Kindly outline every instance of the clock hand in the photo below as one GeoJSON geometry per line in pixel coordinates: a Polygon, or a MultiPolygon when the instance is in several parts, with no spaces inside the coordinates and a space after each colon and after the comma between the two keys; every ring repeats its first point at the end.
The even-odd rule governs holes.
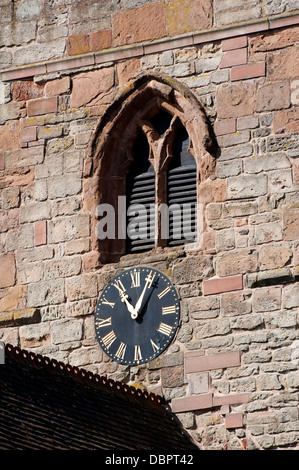
{"type": "Polygon", "coordinates": [[[151,276],[151,272],[146,279],[145,278],[146,282],[142,292],[136,304],[135,309],[134,309],[137,315],[141,309],[142,304],[143,300],[146,290],[147,286],[149,288],[151,285],[155,277],[155,275],[151,276]]]}
{"type": "Polygon", "coordinates": [[[132,319],[136,319],[137,317],[137,313],[136,313],[134,308],[127,299],[128,299],[128,295],[123,292],[120,293],[121,299],[121,301],[125,303],[128,309],[128,310],[131,314],[132,319]]]}
{"type": "Polygon", "coordinates": [[[146,283],[142,292],[137,302],[134,310],[136,313],[138,315],[141,305],[143,298],[144,297],[147,285],[147,283],[146,283]]]}

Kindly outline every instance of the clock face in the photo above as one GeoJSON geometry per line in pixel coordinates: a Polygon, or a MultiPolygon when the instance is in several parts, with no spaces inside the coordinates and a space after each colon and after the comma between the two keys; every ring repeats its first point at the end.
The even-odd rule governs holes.
{"type": "Polygon", "coordinates": [[[99,299],[95,314],[95,328],[97,340],[106,354],[116,362],[127,365],[143,364],[153,359],[164,351],[173,338],[178,327],[180,314],[180,307],[178,295],[170,280],[163,274],[156,269],[145,267],[138,267],[128,269],[119,274],[106,286],[99,299]]]}

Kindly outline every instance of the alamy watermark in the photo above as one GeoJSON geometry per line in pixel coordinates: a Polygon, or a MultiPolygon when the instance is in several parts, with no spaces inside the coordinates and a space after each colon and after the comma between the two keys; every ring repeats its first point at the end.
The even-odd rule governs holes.
{"type": "Polygon", "coordinates": [[[154,203],[146,205],[140,204],[134,204],[127,206],[126,196],[119,196],[117,208],[109,204],[101,204],[96,207],[96,216],[100,219],[96,226],[96,235],[99,240],[110,239],[118,239],[145,240],[157,238],[157,233],[158,219],[160,222],[160,239],[185,240],[189,242],[197,242],[201,232],[203,207],[195,203],[171,204],[172,205],[154,203]]]}

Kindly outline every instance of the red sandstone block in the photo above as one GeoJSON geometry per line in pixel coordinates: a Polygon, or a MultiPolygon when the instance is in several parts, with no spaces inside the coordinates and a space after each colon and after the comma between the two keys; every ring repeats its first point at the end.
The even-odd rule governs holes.
{"type": "Polygon", "coordinates": [[[143,46],[136,46],[132,47],[132,46],[127,47],[128,46],[121,48],[112,52],[108,51],[109,52],[103,52],[95,53],[95,63],[98,64],[114,61],[118,61],[124,59],[128,59],[143,56],[144,54],[144,50],[143,46]]]}
{"type": "Polygon", "coordinates": [[[203,356],[205,355],[205,352],[201,350],[192,350],[194,351],[189,351],[185,353],[188,358],[203,356]]]}
{"type": "Polygon", "coordinates": [[[91,34],[91,51],[96,51],[104,49],[111,47],[112,43],[112,31],[110,30],[100,30],[102,31],[98,31],[91,34]]]}
{"type": "MultiPolygon", "coordinates": [[[[264,22],[249,24],[241,26],[240,25],[230,28],[228,28],[195,34],[193,36],[193,45],[205,43],[222,40],[224,42],[228,38],[227,40],[234,38],[244,37],[245,35],[258,33],[259,32],[263,32],[268,30],[268,23],[264,22]]],[[[241,45],[236,48],[240,48],[243,46],[241,45]]]]}
{"type": "Polygon", "coordinates": [[[274,29],[298,24],[298,15],[294,15],[292,16],[283,18],[271,19],[267,20],[269,21],[269,30],[274,29]]]}
{"type": "Polygon", "coordinates": [[[35,246],[38,246],[47,244],[47,222],[45,221],[39,221],[35,223],[34,228],[35,246]]]}
{"type": "Polygon", "coordinates": [[[1,75],[2,81],[6,81],[15,80],[26,78],[33,77],[36,75],[43,74],[47,72],[47,66],[43,64],[39,65],[33,66],[28,66],[23,68],[19,68],[12,70],[4,72],[3,71],[1,75]]]}
{"type": "Polygon", "coordinates": [[[241,37],[236,37],[228,39],[222,41],[222,51],[226,51],[243,48],[247,47],[248,41],[247,36],[239,36],[241,37]]]}
{"type": "Polygon", "coordinates": [[[243,289],[243,275],[238,275],[226,277],[214,279],[211,279],[203,281],[203,295],[209,295],[218,293],[231,292],[229,291],[239,290],[243,289]]]}
{"type": "Polygon", "coordinates": [[[28,147],[35,147],[44,146],[45,144],[45,139],[40,139],[35,141],[29,142],[28,143],[28,147]]]}
{"type": "Polygon", "coordinates": [[[46,97],[51,97],[60,95],[65,93],[69,93],[70,92],[71,84],[70,77],[67,76],[60,79],[53,80],[46,83],[45,88],[46,97]]]}
{"type": "Polygon", "coordinates": [[[205,356],[199,355],[189,355],[189,353],[185,353],[185,374],[226,368],[239,366],[241,363],[241,356],[239,351],[234,351],[226,353],[213,354],[205,356]]]}
{"type": "Polygon", "coordinates": [[[0,151],[0,170],[4,170],[5,169],[4,158],[4,152],[2,151],[0,151]]]}
{"type": "Polygon", "coordinates": [[[64,70],[70,70],[76,68],[85,67],[89,66],[94,65],[94,56],[92,55],[86,55],[88,56],[75,57],[59,60],[47,64],[47,72],[49,73],[56,72],[60,72],[64,70]]]}
{"type": "Polygon", "coordinates": [[[251,399],[251,394],[249,393],[243,393],[239,394],[233,394],[222,396],[213,396],[213,406],[215,407],[219,407],[225,405],[238,405],[246,403],[249,403],[251,399]]]}
{"type": "Polygon", "coordinates": [[[0,255],[0,288],[9,287],[10,287],[14,285],[16,280],[16,274],[15,257],[13,253],[6,253],[8,254],[4,254],[0,255]]]}
{"type": "Polygon", "coordinates": [[[166,6],[161,2],[158,2],[132,9],[127,9],[113,15],[112,18],[112,26],[113,36],[112,41],[114,46],[118,46],[156,39],[167,36],[166,17],[166,6]]]}
{"type": "Polygon", "coordinates": [[[213,395],[210,393],[206,394],[202,394],[181,398],[173,399],[171,404],[173,413],[181,412],[185,412],[195,410],[211,408],[213,400],[213,395]]]}
{"type": "Polygon", "coordinates": [[[260,63],[255,63],[243,65],[236,66],[231,69],[231,81],[243,80],[244,79],[257,78],[265,75],[266,70],[264,61],[260,63]]]}
{"type": "Polygon", "coordinates": [[[243,427],[243,414],[241,413],[233,413],[226,415],[225,421],[226,429],[239,428],[243,427]]]}
{"type": "Polygon", "coordinates": [[[38,140],[37,139],[37,127],[29,127],[31,128],[26,128],[21,130],[20,133],[20,137],[21,145],[25,143],[26,143],[38,140]]]}
{"type": "Polygon", "coordinates": [[[214,131],[217,136],[234,133],[236,132],[236,119],[234,118],[230,119],[227,119],[219,121],[216,122],[214,126],[214,131]]]}
{"type": "Polygon", "coordinates": [[[186,36],[188,37],[180,37],[170,40],[169,43],[168,43],[164,41],[158,41],[153,43],[149,43],[144,45],[144,54],[147,55],[149,54],[163,52],[167,50],[171,50],[176,48],[193,46],[193,39],[194,38],[186,36]]]}
{"type": "Polygon", "coordinates": [[[42,115],[44,114],[57,112],[58,108],[58,102],[57,97],[52,97],[50,98],[43,98],[29,101],[28,104],[28,116],[42,115]]]}
{"type": "Polygon", "coordinates": [[[33,80],[18,80],[13,83],[11,92],[13,101],[26,101],[43,97],[44,85],[40,85],[36,84],[33,80]]]}
{"type": "Polygon", "coordinates": [[[88,34],[80,34],[78,35],[70,36],[67,41],[67,54],[70,55],[77,55],[86,53],[90,51],[90,39],[88,34]]]}
{"type": "Polygon", "coordinates": [[[246,64],[247,62],[247,48],[243,48],[241,49],[237,49],[230,51],[224,53],[220,66],[220,68],[225,68],[240,65],[246,64]]]}
{"type": "Polygon", "coordinates": [[[222,415],[226,415],[230,413],[230,408],[232,408],[228,405],[222,405],[220,409],[220,414],[222,415]]]}

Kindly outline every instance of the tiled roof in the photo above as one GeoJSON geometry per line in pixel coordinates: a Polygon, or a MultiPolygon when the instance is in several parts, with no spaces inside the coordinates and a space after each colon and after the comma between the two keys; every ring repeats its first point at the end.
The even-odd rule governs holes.
{"type": "Polygon", "coordinates": [[[175,418],[166,408],[161,397],[133,387],[107,379],[98,375],[10,345],[5,345],[5,363],[0,365],[0,450],[49,450],[53,449],[92,450],[128,450],[193,451],[198,449],[183,431],[175,418]]]}

